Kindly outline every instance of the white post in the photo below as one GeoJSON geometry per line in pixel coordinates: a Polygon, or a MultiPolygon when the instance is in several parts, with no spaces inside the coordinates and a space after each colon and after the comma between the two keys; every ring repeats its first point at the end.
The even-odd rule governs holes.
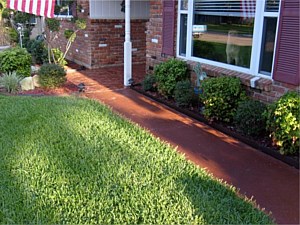
{"type": "Polygon", "coordinates": [[[125,33],[124,52],[124,86],[129,86],[129,84],[128,80],[132,78],[132,45],[130,35],[130,0],[125,0],[125,33]]]}

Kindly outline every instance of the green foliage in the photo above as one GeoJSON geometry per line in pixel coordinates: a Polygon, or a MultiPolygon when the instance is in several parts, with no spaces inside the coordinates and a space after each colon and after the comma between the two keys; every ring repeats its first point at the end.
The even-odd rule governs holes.
{"type": "Polygon", "coordinates": [[[156,91],[156,80],[154,75],[151,75],[150,74],[146,75],[146,76],[142,82],[142,87],[144,91],[156,91]]]}
{"type": "Polygon", "coordinates": [[[58,48],[55,48],[51,49],[52,52],[56,63],[62,67],[63,67],[68,64],[67,63],[67,62],[64,57],[64,53],[58,48]]]}
{"type": "Polygon", "coordinates": [[[47,27],[48,27],[50,31],[54,32],[58,32],[60,28],[60,24],[59,20],[58,20],[54,18],[47,18],[46,21],[47,27]]]}
{"type": "Polygon", "coordinates": [[[279,146],[281,154],[294,154],[299,153],[300,118],[300,97],[298,93],[294,92],[289,92],[283,96],[276,102],[270,105],[265,115],[267,118],[267,129],[270,133],[270,135],[273,139],[274,143],[279,146]]]}
{"type": "Polygon", "coordinates": [[[40,98],[12,96],[12,97],[0,96],[0,156],[0,198],[2,202],[0,206],[0,224],[189,224],[269,224],[273,221],[263,212],[253,206],[253,202],[240,196],[234,187],[224,184],[202,169],[188,161],[174,149],[138,126],[115,114],[108,108],[95,101],[79,98],[46,97],[40,98]]]}
{"type": "Polygon", "coordinates": [[[9,27],[8,29],[8,33],[11,41],[14,43],[18,43],[19,39],[19,36],[17,32],[14,28],[9,27]]]}
{"type": "Polygon", "coordinates": [[[264,132],[265,131],[266,123],[265,118],[263,114],[266,109],[266,105],[263,103],[256,100],[248,99],[247,99],[238,106],[236,113],[234,116],[234,122],[236,125],[244,134],[252,136],[258,136],[264,132]]]}
{"type": "Polygon", "coordinates": [[[41,66],[39,71],[38,72],[39,77],[39,81],[42,87],[52,88],[57,87],[58,87],[64,84],[66,80],[66,73],[64,69],[60,66],[55,64],[45,64],[41,66]]]}
{"type": "Polygon", "coordinates": [[[67,28],[64,32],[64,35],[66,39],[69,39],[72,35],[73,33],[74,35],[74,30],[68,29],[67,28]]]}
{"type": "Polygon", "coordinates": [[[75,25],[78,30],[82,30],[86,29],[87,23],[86,25],[86,20],[82,18],[77,18],[75,21],[75,25]]]}
{"type": "Polygon", "coordinates": [[[1,76],[0,77],[0,88],[1,86],[5,88],[7,92],[12,93],[14,93],[18,91],[19,87],[19,83],[22,78],[20,76],[19,77],[15,71],[13,72],[9,72],[5,73],[1,76]]]}
{"type": "Polygon", "coordinates": [[[228,122],[232,121],[233,117],[240,102],[245,99],[246,95],[244,90],[242,88],[241,83],[239,79],[234,77],[227,77],[223,76],[221,77],[206,79],[202,81],[200,87],[204,91],[200,98],[204,104],[204,114],[206,118],[213,120],[217,120],[221,121],[228,122]]]}
{"type": "Polygon", "coordinates": [[[16,24],[18,23],[25,24],[29,22],[31,15],[27,13],[19,11],[14,11],[14,15],[13,19],[16,24]]]}
{"type": "Polygon", "coordinates": [[[193,90],[191,84],[192,83],[188,80],[183,80],[185,81],[181,81],[177,82],[175,89],[175,96],[174,96],[176,104],[179,106],[185,107],[189,106],[192,100],[193,96],[193,90]]]}
{"type": "Polygon", "coordinates": [[[158,91],[163,95],[166,97],[173,97],[175,88],[177,82],[183,80],[188,79],[188,70],[186,62],[175,59],[171,59],[167,61],[156,66],[154,72],[156,78],[158,91]]]}
{"type": "Polygon", "coordinates": [[[5,7],[2,11],[2,18],[7,19],[9,19],[10,13],[10,9],[6,8],[5,7]]]}
{"type": "Polygon", "coordinates": [[[47,62],[47,50],[45,44],[43,40],[31,40],[27,43],[26,47],[28,52],[32,55],[32,59],[34,64],[42,64],[46,62],[47,62]]]}
{"type": "Polygon", "coordinates": [[[6,50],[2,52],[0,52],[0,71],[3,72],[9,72],[16,71],[17,74],[24,77],[29,76],[30,76],[31,56],[27,51],[26,49],[15,47],[17,48],[11,48],[6,50]]]}

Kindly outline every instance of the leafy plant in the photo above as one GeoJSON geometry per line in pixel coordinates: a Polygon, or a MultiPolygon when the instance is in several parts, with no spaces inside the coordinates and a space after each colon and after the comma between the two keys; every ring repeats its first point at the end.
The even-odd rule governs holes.
{"type": "Polygon", "coordinates": [[[78,30],[82,30],[86,29],[87,23],[86,25],[86,20],[82,18],[77,18],[75,21],[75,25],[77,29],[78,30]]]}
{"type": "Polygon", "coordinates": [[[153,75],[149,75],[150,74],[146,75],[146,76],[142,82],[142,87],[144,91],[156,91],[156,85],[155,87],[156,81],[155,76],[153,75]]]}
{"type": "Polygon", "coordinates": [[[11,48],[6,50],[2,52],[0,52],[0,71],[3,72],[9,72],[16,71],[17,74],[24,77],[29,76],[30,76],[30,70],[31,60],[32,62],[31,55],[26,51],[28,50],[21,48],[17,47],[15,48],[11,48]]]}
{"type": "Polygon", "coordinates": [[[45,44],[43,40],[32,40],[28,42],[26,46],[28,52],[31,53],[32,57],[32,59],[33,63],[40,64],[44,64],[42,63],[47,62],[47,50],[45,44]]]}
{"type": "Polygon", "coordinates": [[[192,83],[188,80],[183,80],[185,81],[181,81],[177,82],[175,89],[175,101],[178,106],[186,107],[189,106],[192,100],[193,96],[193,92],[191,84],[192,83]]]}
{"type": "Polygon", "coordinates": [[[248,99],[239,104],[239,105],[236,112],[234,116],[234,122],[237,127],[245,134],[252,136],[258,136],[264,132],[265,131],[266,123],[265,118],[263,114],[266,109],[266,105],[263,103],[256,100],[248,99]]]}
{"type": "Polygon", "coordinates": [[[300,118],[300,95],[296,92],[289,92],[284,95],[276,102],[270,105],[267,110],[265,114],[267,121],[267,129],[270,133],[270,135],[277,146],[279,146],[281,154],[292,154],[299,153],[300,118]]]}
{"type": "Polygon", "coordinates": [[[206,118],[213,120],[217,120],[221,121],[228,122],[232,121],[233,117],[240,102],[244,100],[246,96],[245,92],[242,88],[241,83],[239,79],[234,77],[227,77],[223,76],[221,77],[206,79],[201,83],[200,87],[203,91],[203,94],[199,96],[201,100],[204,104],[204,114],[206,118]]]}
{"type": "Polygon", "coordinates": [[[171,59],[167,61],[156,66],[154,70],[155,77],[157,82],[157,87],[159,92],[166,97],[173,97],[175,88],[177,82],[183,80],[188,79],[188,68],[186,62],[175,59],[171,59]]]}
{"type": "Polygon", "coordinates": [[[18,43],[19,39],[19,36],[17,32],[14,28],[9,27],[7,28],[8,30],[8,34],[10,38],[10,41],[14,43],[18,43]]]}
{"type": "Polygon", "coordinates": [[[5,73],[1,76],[0,77],[0,86],[4,87],[8,93],[13,93],[17,91],[18,91],[19,85],[19,83],[22,78],[19,76],[17,74],[14,70],[13,72],[9,72],[5,73]]]}
{"type": "MultiPolygon", "coordinates": [[[[66,62],[67,63],[65,59],[68,52],[72,44],[75,40],[79,31],[85,29],[86,27],[86,20],[81,18],[77,18],[73,20],[72,20],[75,24],[75,30],[66,30],[64,33],[65,38],[67,39],[67,43],[64,52],[62,52],[58,49],[52,47],[52,42],[55,38],[56,35],[60,28],[60,24],[59,20],[55,19],[47,19],[46,22],[47,26],[50,31],[49,37],[46,39],[48,46],[48,59],[49,63],[57,63],[61,65],[66,65],[66,62]]],[[[71,1],[70,1],[66,3],[68,4],[73,2],[71,1]]]]}
{"type": "Polygon", "coordinates": [[[53,58],[52,62],[59,65],[63,67],[68,64],[67,63],[67,62],[64,57],[64,53],[58,48],[53,48],[52,50],[51,48],[52,55],[53,53],[53,58]]]}
{"type": "Polygon", "coordinates": [[[39,71],[38,72],[39,77],[39,81],[42,87],[52,88],[61,86],[66,80],[66,73],[64,69],[60,66],[55,64],[45,64],[41,66],[39,71]]]}
{"type": "Polygon", "coordinates": [[[74,32],[74,30],[68,29],[67,28],[64,32],[64,35],[66,39],[69,39],[74,32]]]}
{"type": "Polygon", "coordinates": [[[51,32],[58,32],[60,28],[60,24],[59,20],[58,20],[54,18],[47,18],[46,20],[46,24],[48,28],[51,32]]]}

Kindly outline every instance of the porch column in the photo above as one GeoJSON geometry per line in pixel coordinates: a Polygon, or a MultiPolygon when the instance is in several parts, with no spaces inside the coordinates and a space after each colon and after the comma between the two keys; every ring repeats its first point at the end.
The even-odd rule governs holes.
{"type": "Polygon", "coordinates": [[[129,84],[128,80],[132,78],[132,45],[130,35],[130,0],[125,0],[125,33],[124,52],[124,86],[129,86],[129,84]]]}

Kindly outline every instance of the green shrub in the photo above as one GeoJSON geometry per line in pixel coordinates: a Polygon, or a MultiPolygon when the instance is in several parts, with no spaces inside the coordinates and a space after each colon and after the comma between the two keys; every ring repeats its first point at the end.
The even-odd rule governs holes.
{"type": "Polygon", "coordinates": [[[6,29],[8,29],[8,34],[11,42],[14,43],[18,43],[19,41],[19,35],[15,29],[10,27],[6,29]]]}
{"type": "Polygon", "coordinates": [[[66,39],[69,39],[72,35],[74,32],[74,30],[68,29],[67,28],[64,32],[64,35],[66,39]]]}
{"type": "Polygon", "coordinates": [[[146,76],[142,82],[142,87],[144,91],[156,91],[156,80],[154,75],[146,75],[146,76]]]}
{"type": "Polygon", "coordinates": [[[266,105],[263,103],[256,100],[249,99],[241,103],[238,107],[235,115],[234,116],[234,122],[235,124],[244,134],[252,136],[258,136],[264,132],[265,131],[266,123],[265,118],[263,114],[266,109],[266,105]]]}
{"type": "Polygon", "coordinates": [[[157,83],[157,87],[159,92],[166,97],[173,97],[174,93],[174,90],[177,82],[180,81],[184,80],[188,78],[188,70],[187,65],[185,62],[175,59],[171,59],[167,61],[156,66],[154,72],[157,83]]]}
{"type": "Polygon", "coordinates": [[[60,28],[60,24],[59,20],[58,20],[54,18],[47,18],[46,20],[46,24],[50,31],[57,32],[58,32],[60,28]]]}
{"type": "Polygon", "coordinates": [[[77,29],[82,30],[86,29],[87,24],[85,19],[81,18],[77,18],[75,22],[75,25],[77,29]]]}
{"type": "Polygon", "coordinates": [[[19,88],[19,83],[22,78],[20,76],[19,77],[15,71],[13,72],[8,72],[3,74],[0,78],[0,86],[4,87],[5,88],[7,92],[12,93],[16,92],[19,88]]]}
{"type": "Polygon", "coordinates": [[[39,81],[42,87],[52,88],[61,86],[66,80],[66,73],[64,69],[60,66],[55,64],[45,64],[41,66],[39,71],[38,74],[40,77],[39,76],[39,81]]]}
{"type": "Polygon", "coordinates": [[[31,56],[27,51],[26,49],[15,47],[17,48],[11,48],[2,52],[0,52],[0,71],[3,72],[9,72],[16,71],[17,74],[23,77],[30,76],[30,72],[31,60],[32,62],[31,56]]]}
{"type": "MultiPolygon", "coordinates": [[[[63,56],[65,54],[58,48],[55,48],[51,49],[52,52],[56,62],[58,64],[62,67],[65,67],[63,66],[67,65],[67,61],[65,60],[63,56]]],[[[53,63],[54,63],[53,60],[54,59],[51,59],[53,63]]]]}
{"type": "Polygon", "coordinates": [[[33,64],[34,63],[38,64],[42,64],[48,61],[48,56],[47,49],[43,40],[33,40],[29,41],[26,47],[28,52],[31,53],[32,57],[33,64]]]}
{"type": "Polygon", "coordinates": [[[270,105],[267,110],[265,114],[267,118],[267,129],[270,133],[270,135],[277,146],[279,146],[281,154],[292,154],[299,153],[300,118],[300,97],[298,93],[294,92],[289,92],[283,96],[276,102],[270,105]]]}
{"type": "Polygon", "coordinates": [[[223,76],[223,77],[212,78],[203,80],[200,87],[203,91],[203,94],[200,95],[200,99],[204,104],[204,113],[205,117],[211,120],[217,120],[227,122],[231,122],[238,106],[240,102],[244,100],[246,96],[245,92],[242,88],[241,83],[239,79],[234,77],[227,77],[223,76]]]}
{"type": "Polygon", "coordinates": [[[177,82],[175,89],[175,101],[178,106],[186,107],[190,105],[193,97],[193,90],[191,84],[192,83],[188,80],[183,80],[185,81],[181,81],[177,82]]]}

